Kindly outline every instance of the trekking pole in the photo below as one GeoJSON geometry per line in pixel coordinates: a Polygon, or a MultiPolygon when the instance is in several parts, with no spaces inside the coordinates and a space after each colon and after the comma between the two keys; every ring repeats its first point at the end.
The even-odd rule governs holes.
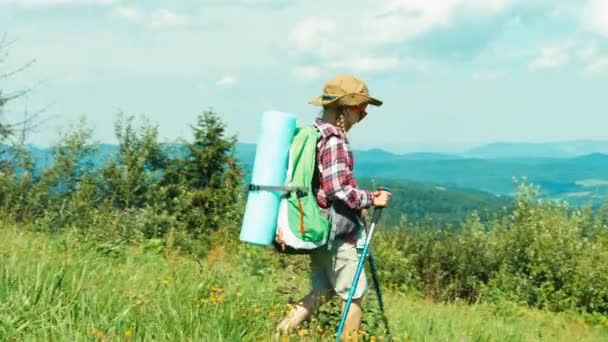
{"type": "MultiPolygon", "coordinates": [[[[376,208],[373,215],[372,220],[369,231],[366,237],[365,244],[360,258],[358,264],[354,278],[349,293],[344,309],[338,329],[336,337],[336,342],[339,342],[343,331],[345,322],[349,311],[359,278],[364,264],[365,258],[369,251],[371,238],[372,238],[375,228],[375,227],[381,216],[382,208],[376,208]]],[[[389,190],[381,188],[379,189],[388,191],[389,190]]]]}
{"type": "Polygon", "coordinates": [[[373,257],[370,250],[368,257],[371,269],[372,276],[379,304],[380,309],[382,314],[382,317],[387,335],[389,341],[392,340],[392,336],[385,311],[384,307],[383,298],[378,277],[376,265],[373,257]]]}

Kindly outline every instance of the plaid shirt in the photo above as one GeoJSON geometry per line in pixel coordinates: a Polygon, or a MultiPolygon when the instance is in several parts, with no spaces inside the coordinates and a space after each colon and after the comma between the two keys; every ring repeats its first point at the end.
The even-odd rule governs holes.
{"type": "Polygon", "coordinates": [[[353,168],[354,160],[351,148],[345,135],[343,134],[334,126],[325,122],[318,117],[315,121],[315,125],[323,135],[318,144],[318,149],[317,160],[319,172],[319,188],[317,194],[317,200],[321,208],[328,208],[331,201],[337,200],[341,200],[351,208],[358,211],[363,208],[367,208],[371,206],[373,202],[373,196],[372,192],[358,189],[352,172],[353,168]]]}

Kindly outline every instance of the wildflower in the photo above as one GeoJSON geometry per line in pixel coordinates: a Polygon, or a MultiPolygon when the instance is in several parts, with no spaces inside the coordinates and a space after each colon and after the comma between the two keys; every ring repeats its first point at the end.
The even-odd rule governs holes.
{"type": "Polygon", "coordinates": [[[131,328],[127,329],[124,333],[125,338],[129,338],[128,339],[132,337],[133,336],[133,332],[131,328]]]}
{"type": "Polygon", "coordinates": [[[163,285],[168,286],[169,285],[169,281],[167,279],[163,279],[162,281],[163,285]]]}

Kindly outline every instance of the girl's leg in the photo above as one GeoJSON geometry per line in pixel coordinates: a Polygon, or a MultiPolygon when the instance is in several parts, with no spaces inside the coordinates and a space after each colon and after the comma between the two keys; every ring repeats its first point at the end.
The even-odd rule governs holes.
{"type": "Polygon", "coordinates": [[[312,292],[300,300],[302,301],[295,305],[284,320],[276,328],[277,332],[284,334],[288,333],[289,330],[297,327],[302,322],[307,319],[321,306],[333,298],[333,292],[312,292]]]}
{"type": "MultiPolygon", "coordinates": [[[[362,316],[362,298],[358,298],[352,300],[350,308],[345,322],[343,331],[341,337],[340,335],[341,340],[347,340],[349,336],[353,337],[355,342],[357,340],[355,337],[359,330],[361,324],[362,316]]],[[[343,302],[342,311],[344,311],[345,306],[346,302],[343,302]]]]}

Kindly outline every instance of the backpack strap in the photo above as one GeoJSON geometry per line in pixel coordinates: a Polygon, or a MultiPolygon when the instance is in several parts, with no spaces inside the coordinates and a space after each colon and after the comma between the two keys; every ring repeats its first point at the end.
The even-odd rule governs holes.
{"type": "Polygon", "coordinates": [[[308,195],[308,187],[288,186],[272,186],[258,185],[250,184],[248,188],[249,191],[258,191],[262,190],[269,191],[281,191],[284,193],[283,196],[289,196],[290,193],[295,192],[297,196],[298,200],[298,204],[300,213],[300,233],[304,234],[305,230],[304,221],[304,211],[302,202],[301,197],[308,195]]]}
{"type": "Polygon", "coordinates": [[[295,192],[300,196],[306,195],[308,192],[308,187],[302,186],[276,186],[262,185],[250,184],[248,187],[248,191],[277,191],[285,193],[283,194],[287,194],[295,192]]]}

